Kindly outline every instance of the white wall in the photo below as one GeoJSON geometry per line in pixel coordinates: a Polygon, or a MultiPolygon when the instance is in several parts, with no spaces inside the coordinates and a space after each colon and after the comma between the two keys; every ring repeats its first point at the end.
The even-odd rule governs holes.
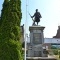
{"type": "Polygon", "coordinates": [[[54,38],[44,38],[44,43],[60,43],[60,39],[54,38]]]}
{"type": "MultiPolygon", "coordinates": [[[[60,39],[58,38],[44,38],[44,43],[60,43],[60,39]]],[[[28,37],[27,42],[28,44],[30,41],[30,37],[28,37]]]]}

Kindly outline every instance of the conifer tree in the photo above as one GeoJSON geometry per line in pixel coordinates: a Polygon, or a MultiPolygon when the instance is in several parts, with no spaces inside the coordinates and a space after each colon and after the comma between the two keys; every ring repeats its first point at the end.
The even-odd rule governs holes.
{"type": "Polygon", "coordinates": [[[0,22],[1,20],[0,25],[1,25],[3,20],[1,19],[6,16],[3,15],[7,13],[7,11],[6,10],[8,5],[7,5],[9,1],[10,0],[4,0],[3,7],[1,15],[1,18],[0,22]]]}
{"type": "Polygon", "coordinates": [[[21,0],[4,0],[3,7],[1,15],[1,21],[0,34],[0,60],[22,60],[22,49],[20,41],[20,35],[21,37],[20,30],[20,25],[22,16],[21,9],[21,0]]]}

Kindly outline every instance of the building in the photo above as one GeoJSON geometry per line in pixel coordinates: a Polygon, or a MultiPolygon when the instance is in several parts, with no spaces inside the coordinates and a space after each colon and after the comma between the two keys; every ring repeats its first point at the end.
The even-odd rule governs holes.
{"type": "Polygon", "coordinates": [[[58,26],[58,28],[56,36],[53,36],[53,38],[60,38],[60,26],[58,26]]]}

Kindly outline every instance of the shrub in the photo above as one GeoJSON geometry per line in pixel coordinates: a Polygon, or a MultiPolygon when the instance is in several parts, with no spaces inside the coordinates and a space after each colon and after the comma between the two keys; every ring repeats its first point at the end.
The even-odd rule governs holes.
{"type": "Polygon", "coordinates": [[[53,51],[54,55],[58,55],[58,50],[56,49],[51,50],[53,51]]]}

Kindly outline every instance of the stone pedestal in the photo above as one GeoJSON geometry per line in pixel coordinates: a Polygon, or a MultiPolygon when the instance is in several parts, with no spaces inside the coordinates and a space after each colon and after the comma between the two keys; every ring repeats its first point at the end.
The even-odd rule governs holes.
{"type": "Polygon", "coordinates": [[[40,44],[44,43],[44,36],[43,31],[45,27],[41,26],[31,26],[29,27],[30,35],[30,41],[31,45],[32,43],[36,45],[36,44],[40,44]]]}
{"type": "Polygon", "coordinates": [[[41,26],[31,26],[29,27],[30,35],[30,41],[31,49],[28,50],[28,56],[35,57],[42,57],[43,55],[43,50],[42,45],[44,42],[44,36],[43,31],[45,27],[41,26]]]}
{"type": "Polygon", "coordinates": [[[27,60],[56,60],[58,59],[51,57],[53,58],[43,57],[27,57],[27,60]]]}
{"type": "Polygon", "coordinates": [[[31,26],[29,27],[30,35],[30,46],[28,48],[28,55],[27,60],[58,60],[52,57],[50,58],[46,56],[48,55],[43,53],[44,51],[43,47],[44,41],[44,35],[43,31],[45,27],[41,26],[31,26]]]}

